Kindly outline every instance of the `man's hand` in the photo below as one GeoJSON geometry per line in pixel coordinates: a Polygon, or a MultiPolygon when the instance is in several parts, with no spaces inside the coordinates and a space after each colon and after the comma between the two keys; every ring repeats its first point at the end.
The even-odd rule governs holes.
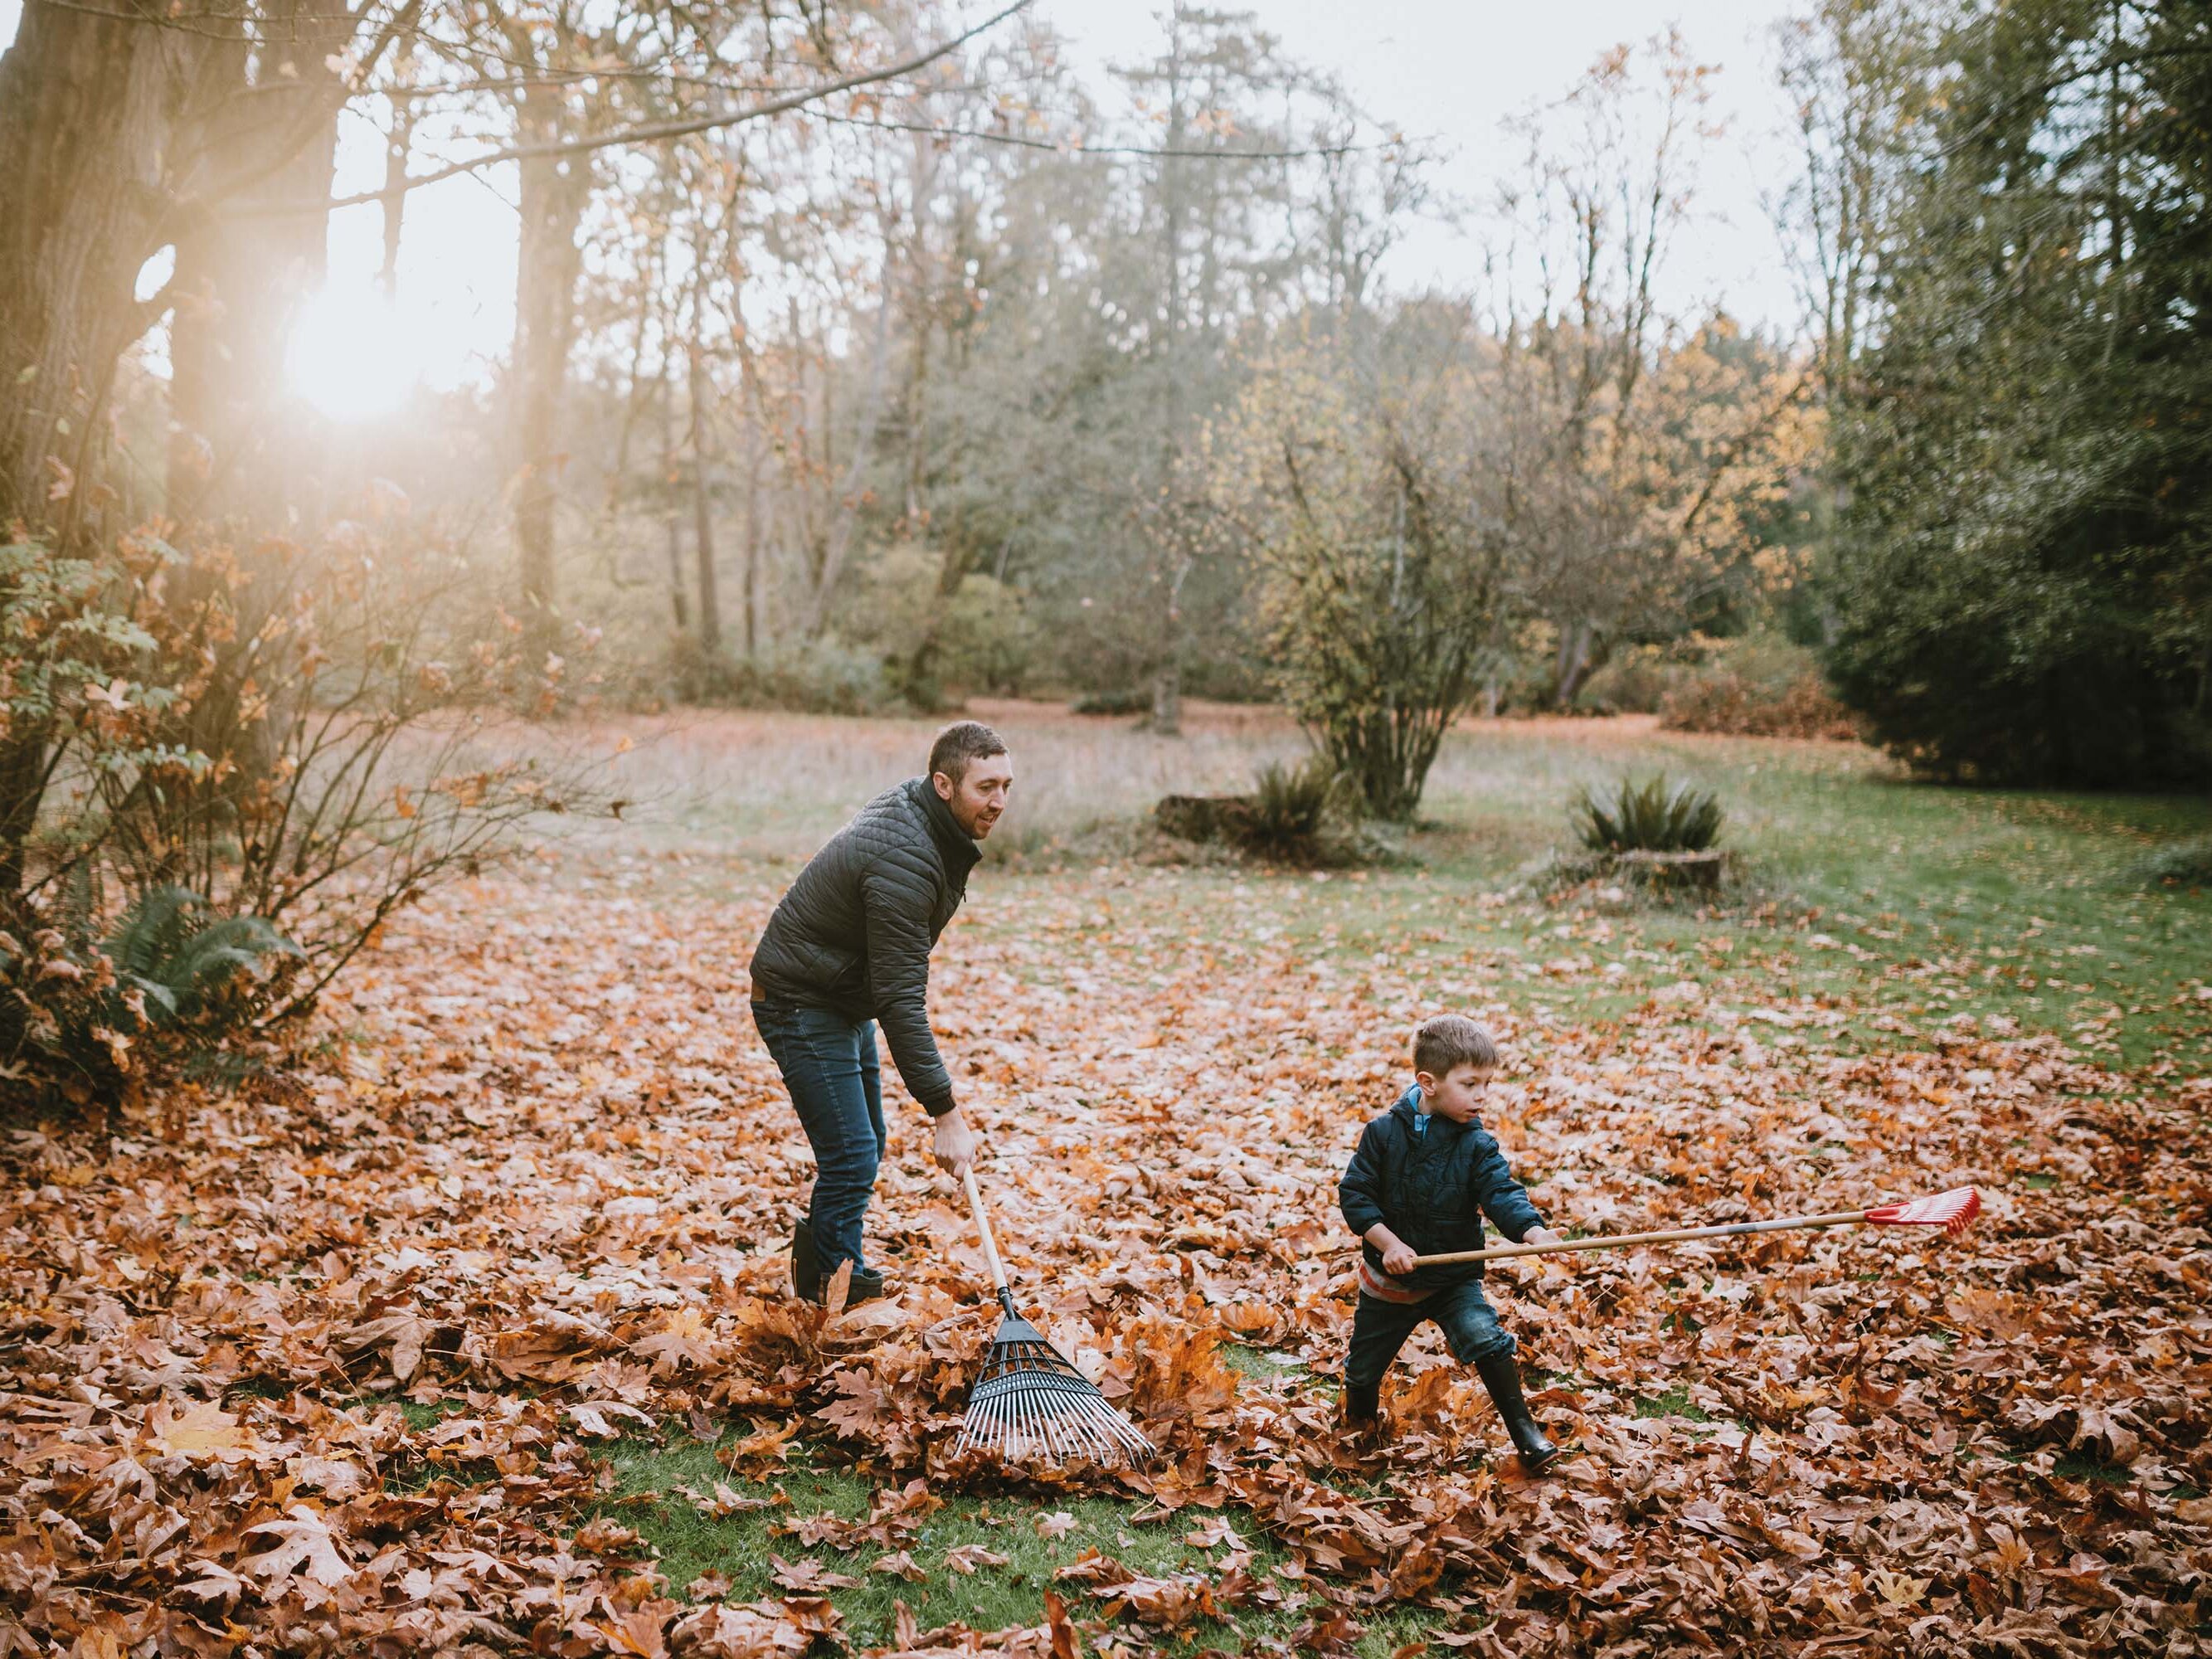
{"type": "MultiPolygon", "coordinates": [[[[1524,1244],[1553,1245],[1566,1243],[1562,1235],[1547,1227],[1539,1226],[1528,1230],[1520,1242],[1524,1244]]],[[[1563,1266],[1571,1264],[1576,1259],[1574,1255],[1569,1255],[1560,1258],[1563,1266]]]]}
{"type": "Polygon", "coordinates": [[[975,1139],[959,1108],[956,1107],[934,1119],[933,1154],[939,1167],[957,1176],[973,1162],[975,1139]]]}

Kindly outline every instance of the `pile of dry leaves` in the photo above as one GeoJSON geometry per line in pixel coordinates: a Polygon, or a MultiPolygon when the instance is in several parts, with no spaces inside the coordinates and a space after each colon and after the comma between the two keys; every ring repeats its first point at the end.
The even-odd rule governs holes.
{"type": "MultiPolygon", "coordinates": [[[[1980,1042],[1859,1059],[1717,1036],[1690,999],[1659,999],[1598,1031],[1530,1024],[1449,961],[1316,960],[1260,934],[1239,943],[1098,926],[1086,878],[998,884],[994,948],[957,929],[939,955],[937,1021],[989,1150],[982,1169],[1030,1310],[1165,1449],[1149,1472],[1039,1474],[1020,1489],[1125,1490],[1146,1519],[1265,1530],[1284,1555],[1270,1568],[1231,1548],[1212,1574],[1151,1578],[1097,1554],[1068,1570],[1035,1629],[898,1631],[902,1650],[1139,1650],[1202,1619],[1296,1607],[1301,1651],[1345,1652],[1378,1605],[1407,1598],[1441,1607],[1440,1644],[1498,1655],[1691,1652],[2084,1654],[2212,1651],[2211,1261],[2203,1092],[2144,1100],[2047,1041],[1980,1042]],[[1392,1378],[1393,1448],[1361,1460],[1333,1434],[1328,1389],[1349,1327],[1352,1255],[1334,1184],[1361,1122],[1395,1096],[1418,1018],[1447,1006],[1483,1014],[1510,1050],[1492,1121],[1553,1224],[1620,1231],[1857,1204],[1976,1182],[1990,1213],[1959,1243],[1861,1230],[1506,1268],[1491,1282],[1541,1387],[1534,1403],[1571,1452],[1545,1482],[1518,1479],[1481,1389],[1424,1333],[1392,1378]],[[1224,1364],[1227,1340],[1303,1360],[1262,1383],[1224,1364]]],[[[0,1297],[0,1654],[493,1652],[787,1656],[849,1640],[818,1593],[735,1607],[666,1583],[626,1528],[595,1511],[613,1436],[754,1425],[726,1459],[738,1475],[769,1472],[794,1435],[830,1442],[879,1480],[876,1512],[801,1541],[896,1553],[942,1492],[1006,1489],[1008,1476],[950,1455],[962,1398],[996,1318],[961,1207],[905,1097],[872,1231],[901,1293],[830,1320],[785,1296],[782,1248],[810,1171],[803,1142],[750,1023],[742,967],[774,893],[752,877],[726,901],[671,906],[489,880],[407,916],[330,1013],[328,1058],[288,1090],[178,1095],[121,1139],[20,1128],[7,1141],[0,1297]]]]}

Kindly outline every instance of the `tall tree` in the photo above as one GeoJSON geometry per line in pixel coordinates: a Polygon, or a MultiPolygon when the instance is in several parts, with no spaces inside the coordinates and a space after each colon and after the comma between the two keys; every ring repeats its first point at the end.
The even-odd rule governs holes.
{"type": "MultiPolygon", "coordinates": [[[[101,493],[93,471],[117,361],[181,293],[174,280],[144,301],[133,294],[143,267],[166,246],[185,254],[212,233],[214,216],[247,192],[273,189],[288,169],[316,172],[319,145],[350,87],[315,62],[296,87],[285,81],[253,97],[261,55],[281,53],[295,37],[345,49],[349,66],[362,73],[414,26],[422,0],[392,6],[368,4],[328,26],[288,5],[241,7],[224,0],[122,0],[107,9],[27,0],[15,40],[0,59],[0,289],[9,295],[0,360],[0,517],[80,526],[101,493]]],[[[313,213],[288,240],[319,246],[313,213]]]]}
{"type": "Polygon", "coordinates": [[[1496,512],[1514,541],[1514,579],[1524,605],[1552,625],[1553,697],[1565,709],[1615,645],[1640,635],[1673,631],[1694,587],[1742,551],[1729,508],[1775,492],[1802,456],[1802,374],[1741,348],[1724,316],[1687,329],[1662,308],[1659,277],[1669,252],[1687,228],[1711,70],[1672,32],[1639,52],[1625,46],[1603,55],[1567,97],[1522,123],[1528,159],[1500,204],[1509,237],[1493,254],[1498,356],[1492,463],[1496,512]]]}
{"type": "Polygon", "coordinates": [[[1838,426],[1837,465],[1851,494],[1836,546],[1832,678],[1891,747],[1935,774],[2016,783],[2114,786],[2212,776],[2212,12],[2124,0],[2033,0],[1956,18],[1921,66],[1934,90],[1913,128],[1911,186],[1885,229],[1878,335],[1856,368],[1860,390],[1838,426]]]}
{"type": "MultiPolygon", "coordinates": [[[[282,176],[302,155],[313,172],[315,144],[349,88],[313,79],[296,98],[287,87],[255,103],[240,78],[239,30],[265,14],[206,0],[129,0],[106,9],[31,0],[0,68],[0,289],[9,296],[0,346],[0,520],[50,527],[67,543],[98,532],[113,493],[95,475],[119,357],[172,305],[174,281],[143,301],[134,294],[142,269],[165,246],[189,246],[225,205],[282,176]],[[240,99],[267,124],[250,142],[229,118],[240,99]]],[[[0,891],[13,892],[22,878],[22,854],[53,767],[63,709],[46,707],[34,719],[15,718],[0,735],[0,891]]],[[[351,61],[365,69],[415,23],[422,0],[390,9],[369,5],[348,18],[351,61]]]]}
{"type": "Polygon", "coordinates": [[[210,17],[209,67],[240,93],[208,110],[200,141],[228,173],[245,181],[218,213],[200,214],[177,238],[170,349],[169,452],[165,480],[168,515],[183,522],[215,514],[237,515],[260,526],[313,523],[319,465],[309,428],[285,415],[284,353],[292,323],[324,281],[328,214],[304,206],[330,198],[341,110],[349,94],[343,51],[356,22],[329,0],[266,0],[252,13],[240,9],[210,17]]]}

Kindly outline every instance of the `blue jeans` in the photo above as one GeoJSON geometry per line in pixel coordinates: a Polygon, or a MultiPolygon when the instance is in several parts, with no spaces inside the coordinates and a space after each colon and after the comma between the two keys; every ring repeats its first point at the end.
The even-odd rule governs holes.
{"type": "Polygon", "coordinates": [[[1480,1279],[1472,1279],[1436,1291],[1418,1303],[1400,1304],[1361,1294],[1358,1298],[1345,1375],[1348,1383],[1364,1386],[1379,1383],[1406,1340],[1424,1320],[1434,1319],[1444,1334],[1452,1354],[1462,1364],[1474,1364],[1492,1355],[1516,1352],[1516,1338],[1503,1328],[1484,1294],[1480,1279]]]}
{"type": "Polygon", "coordinates": [[[781,1073],[818,1167],[808,1210],[816,1259],[825,1281],[846,1261],[863,1268],[862,1224],[887,1142],[873,1020],[851,1021],[828,1009],[757,1000],[751,1005],[756,1024],[781,1073]]]}

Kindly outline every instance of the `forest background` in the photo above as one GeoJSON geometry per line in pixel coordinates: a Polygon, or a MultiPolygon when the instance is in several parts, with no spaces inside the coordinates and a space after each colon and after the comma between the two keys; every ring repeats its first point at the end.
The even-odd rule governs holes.
{"type": "MultiPolygon", "coordinates": [[[[2193,22],[2161,7],[1827,5],[1784,22],[1744,74],[1778,74],[1795,130],[1759,137],[1777,269],[1788,271],[1801,316],[1747,331],[1719,297],[1684,310],[1666,274],[1702,231],[1715,69],[1679,33],[1622,46],[1503,125],[1490,195],[1448,200],[1435,151],[1234,11],[1174,7],[1151,54],[1085,80],[1039,18],[954,7],[627,8],[169,9],[155,22],[32,7],[6,62],[13,272],[2,512],[82,544],[161,520],[186,557],[219,545],[252,566],[272,534],[311,559],[345,559],[364,535],[467,568],[432,621],[441,661],[512,625],[550,702],[736,702],[846,710],[946,707],[963,692],[1090,694],[1174,731],[1182,692],[1322,705],[1395,694],[1376,646],[1316,659],[1316,580],[1376,618],[1452,593],[1419,697],[1500,710],[1657,708],[1672,696],[1689,723],[1864,729],[1929,772],[1990,781],[2145,785],[2203,778],[2212,641],[2203,590],[2201,67],[2193,22]],[[513,341],[484,376],[434,392],[412,376],[397,289],[416,190],[512,162],[520,231],[513,341]],[[383,269],[374,290],[323,290],[339,122],[384,134],[383,269]],[[1475,262],[1458,283],[1393,288],[1377,276],[1394,245],[1441,216],[1463,228],[1475,262]]],[[[1409,775],[1369,792],[1390,813],[1419,796],[1409,775]]]]}

